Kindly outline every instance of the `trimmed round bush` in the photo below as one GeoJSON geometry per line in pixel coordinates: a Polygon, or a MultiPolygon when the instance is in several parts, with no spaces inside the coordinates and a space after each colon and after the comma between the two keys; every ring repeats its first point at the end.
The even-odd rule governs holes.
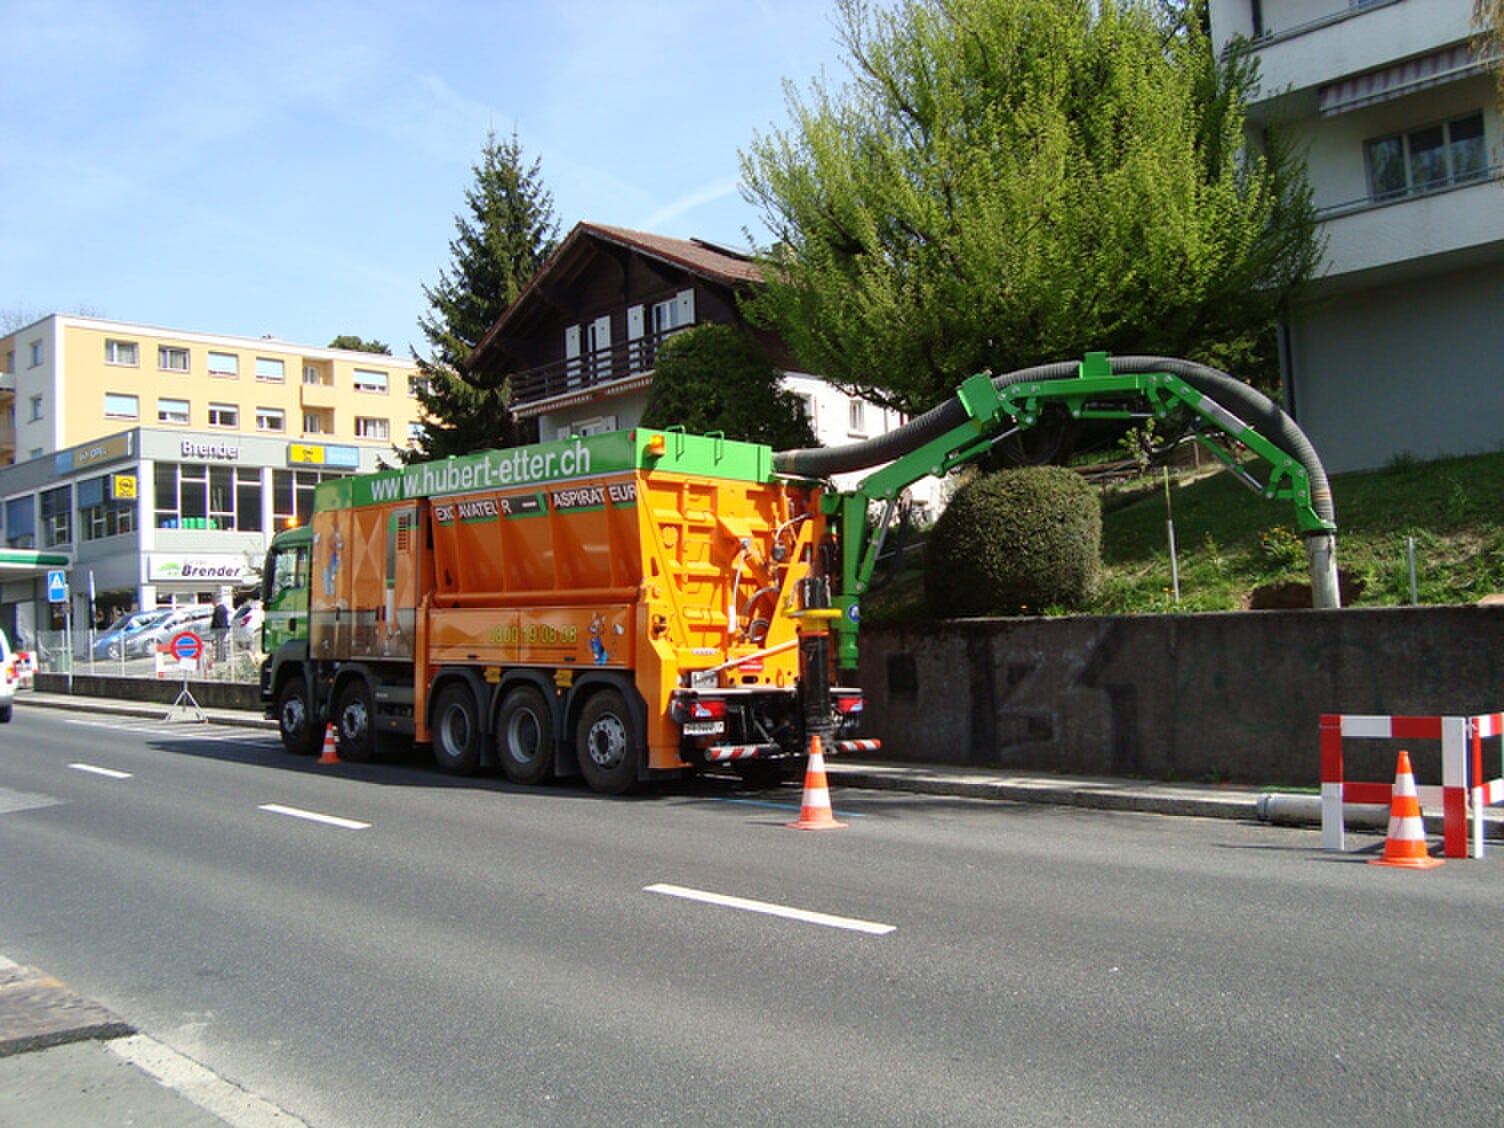
{"type": "Polygon", "coordinates": [[[1056,466],[1033,466],[990,474],[963,485],[956,493],[931,532],[925,559],[925,591],[932,613],[949,617],[1038,613],[1046,607],[1077,608],[1094,594],[1100,578],[1102,525],[1100,500],[1095,490],[1072,471],[1056,466]]]}

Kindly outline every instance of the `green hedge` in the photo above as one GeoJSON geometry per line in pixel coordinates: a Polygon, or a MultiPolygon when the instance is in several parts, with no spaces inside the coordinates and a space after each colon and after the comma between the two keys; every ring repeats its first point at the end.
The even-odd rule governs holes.
{"type": "Polygon", "coordinates": [[[1102,523],[1099,494],[1073,472],[1057,466],[1036,466],[998,472],[972,481],[958,490],[931,533],[925,561],[925,591],[932,613],[947,617],[1038,613],[1046,608],[1077,608],[1091,598],[1100,582],[1102,523]]]}

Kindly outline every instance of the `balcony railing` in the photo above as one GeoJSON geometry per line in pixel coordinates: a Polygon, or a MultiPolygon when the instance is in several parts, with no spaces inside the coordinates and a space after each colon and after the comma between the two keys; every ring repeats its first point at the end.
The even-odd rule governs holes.
{"type": "Polygon", "coordinates": [[[646,376],[653,370],[659,348],[678,329],[614,344],[605,349],[508,374],[511,385],[511,403],[514,408],[608,384],[635,376],[646,376]]]}

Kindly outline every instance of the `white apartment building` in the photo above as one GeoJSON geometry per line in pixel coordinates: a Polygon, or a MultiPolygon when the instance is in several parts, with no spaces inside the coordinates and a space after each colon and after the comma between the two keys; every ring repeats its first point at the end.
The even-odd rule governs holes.
{"type": "Polygon", "coordinates": [[[1284,375],[1289,409],[1332,472],[1377,467],[1403,454],[1425,459],[1496,449],[1504,438],[1494,419],[1504,417],[1504,188],[1497,180],[1501,162],[1501,124],[1493,76],[1471,49],[1473,0],[1210,0],[1212,34],[1220,46],[1239,36],[1250,39],[1261,68],[1261,94],[1249,110],[1255,130],[1274,124],[1291,130],[1306,156],[1310,181],[1328,243],[1325,266],[1309,304],[1286,328],[1284,375]]]}

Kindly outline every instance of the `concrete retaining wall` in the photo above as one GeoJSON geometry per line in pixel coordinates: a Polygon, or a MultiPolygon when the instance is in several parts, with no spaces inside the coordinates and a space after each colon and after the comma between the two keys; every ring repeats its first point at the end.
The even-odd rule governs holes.
{"type": "MultiPolygon", "coordinates": [[[[1504,608],[1464,606],[1087,618],[932,621],[862,628],[860,681],[868,696],[862,734],[882,738],[885,759],[1081,774],[1313,786],[1319,783],[1318,726],[1321,713],[1467,715],[1504,710],[1504,608]]],[[[1350,741],[1346,750],[1348,778],[1392,781],[1397,748],[1394,742],[1350,741]]],[[[1440,783],[1439,748],[1409,742],[1419,781],[1440,783]]],[[[1500,775],[1496,744],[1485,772],[1500,775]]]]}
{"type": "MultiPolygon", "coordinates": [[[[160,703],[166,706],[175,701],[184,688],[182,680],[75,674],[72,679],[72,693],[78,695],[160,703]]],[[[253,684],[189,681],[188,689],[202,708],[245,709],[260,713],[259,687],[253,684]]],[[[39,673],[35,677],[35,688],[41,692],[64,694],[69,692],[67,674],[39,673]]]]}

